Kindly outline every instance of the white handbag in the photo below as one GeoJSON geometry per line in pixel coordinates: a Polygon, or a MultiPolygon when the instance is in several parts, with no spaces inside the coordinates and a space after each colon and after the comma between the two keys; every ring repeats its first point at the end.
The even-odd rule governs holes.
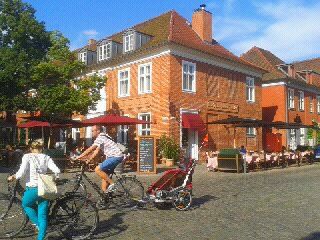
{"type": "Polygon", "coordinates": [[[54,177],[50,175],[44,174],[39,173],[40,168],[39,164],[35,163],[36,167],[37,167],[38,177],[38,196],[39,196],[45,199],[52,200],[56,199],[58,196],[58,190],[55,182],[54,181],[54,177]]]}

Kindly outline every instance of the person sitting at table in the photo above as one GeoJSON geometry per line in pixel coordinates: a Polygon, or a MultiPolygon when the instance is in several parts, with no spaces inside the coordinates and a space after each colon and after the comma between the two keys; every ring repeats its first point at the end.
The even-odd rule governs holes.
{"type": "Polygon", "coordinates": [[[208,171],[216,171],[218,166],[217,161],[218,152],[217,152],[209,151],[211,152],[206,152],[207,160],[207,167],[208,171]]]}

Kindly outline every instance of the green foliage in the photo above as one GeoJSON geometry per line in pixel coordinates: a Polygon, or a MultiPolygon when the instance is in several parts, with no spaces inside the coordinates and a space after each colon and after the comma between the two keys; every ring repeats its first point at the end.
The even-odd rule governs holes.
{"type": "Polygon", "coordinates": [[[39,63],[45,56],[50,45],[49,33],[45,29],[44,23],[37,21],[35,17],[35,10],[28,4],[24,3],[20,0],[0,0],[0,74],[0,111],[14,111],[18,109],[23,109],[28,110],[30,106],[27,96],[28,91],[30,88],[31,72],[33,67],[39,63]]]}
{"type": "Polygon", "coordinates": [[[176,161],[178,160],[180,153],[180,148],[178,144],[176,143],[172,137],[169,137],[165,135],[162,135],[159,142],[159,150],[161,155],[165,158],[169,159],[173,159],[176,161]]]}
{"type": "Polygon", "coordinates": [[[313,129],[312,128],[308,128],[307,131],[307,139],[309,140],[313,139],[313,129]]]}
{"type": "Polygon", "coordinates": [[[40,86],[36,89],[37,94],[33,98],[34,110],[41,111],[44,115],[69,116],[74,112],[85,114],[87,113],[89,109],[93,109],[97,101],[100,100],[100,89],[105,85],[105,79],[99,77],[95,75],[79,79],[77,77],[85,67],[85,65],[77,60],[76,55],[69,50],[69,41],[59,32],[52,32],[50,38],[52,43],[45,61],[43,61],[34,68],[32,79],[34,86],[40,86]]]}

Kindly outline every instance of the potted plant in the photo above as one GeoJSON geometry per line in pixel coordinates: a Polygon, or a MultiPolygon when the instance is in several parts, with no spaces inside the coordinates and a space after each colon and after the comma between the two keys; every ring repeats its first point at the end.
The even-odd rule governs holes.
{"type": "Polygon", "coordinates": [[[165,135],[164,135],[160,137],[159,145],[160,153],[165,160],[166,166],[173,166],[175,161],[177,161],[179,157],[180,153],[180,148],[178,144],[176,143],[175,143],[174,139],[165,135]]]}

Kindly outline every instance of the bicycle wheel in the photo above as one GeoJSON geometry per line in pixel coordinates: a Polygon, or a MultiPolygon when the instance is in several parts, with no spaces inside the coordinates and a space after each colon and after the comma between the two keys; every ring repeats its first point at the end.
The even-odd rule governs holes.
{"type": "Polygon", "coordinates": [[[77,196],[73,195],[57,202],[55,210],[56,211],[55,216],[57,222],[62,223],[59,231],[63,234],[66,239],[78,240],[87,239],[93,234],[99,222],[98,211],[93,203],[88,199],[81,196],[77,196]]]}
{"type": "Polygon", "coordinates": [[[3,238],[11,238],[19,234],[24,228],[27,222],[27,217],[26,217],[22,208],[21,202],[19,199],[15,198],[11,199],[8,195],[2,195],[1,193],[0,198],[0,236],[3,238]]]}
{"type": "Polygon", "coordinates": [[[135,178],[131,177],[123,176],[115,183],[115,190],[112,194],[112,200],[116,207],[121,209],[124,208],[132,208],[137,206],[139,202],[139,200],[143,199],[144,195],[144,188],[140,181],[135,178]]]}
{"type": "Polygon", "coordinates": [[[173,202],[173,204],[176,210],[180,211],[184,211],[190,208],[191,206],[192,200],[192,196],[190,192],[191,191],[183,190],[179,192],[178,192],[176,197],[173,202]]]}

